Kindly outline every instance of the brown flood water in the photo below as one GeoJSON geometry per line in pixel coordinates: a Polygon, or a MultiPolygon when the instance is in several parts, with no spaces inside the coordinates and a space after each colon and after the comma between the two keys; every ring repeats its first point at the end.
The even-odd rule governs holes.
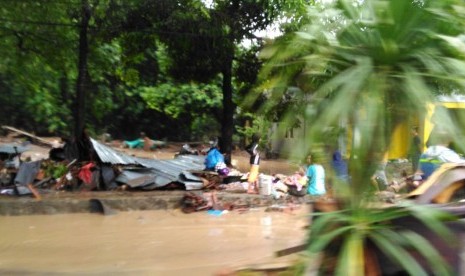
{"type": "MultiPolygon", "coordinates": [[[[273,259],[275,251],[301,244],[305,239],[306,231],[303,227],[308,223],[308,207],[302,206],[291,214],[279,212],[265,212],[262,208],[254,209],[242,214],[235,211],[220,216],[216,216],[203,212],[184,214],[178,210],[160,211],[143,211],[123,212],[110,216],[91,214],[42,215],[28,216],[0,216],[0,275],[190,275],[213,275],[220,270],[267,262],[273,259]]],[[[277,259],[283,262],[289,256],[277,259]]]]}

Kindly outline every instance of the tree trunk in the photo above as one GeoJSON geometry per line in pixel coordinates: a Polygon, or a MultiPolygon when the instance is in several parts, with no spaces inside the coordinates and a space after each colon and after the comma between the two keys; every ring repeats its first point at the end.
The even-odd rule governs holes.
{"type": "Polygon", "coordinates": [[[231,55],[225,63],[223,70],[223,83],[222,87],[223,93],[223,111],[222,126],[220,146],[221,151],[226,157],[226,162],[229,166],[231,160],[232,144],[232,139],[234,128],[233,120],[235,108],[232,97],[233,93],[232,86],[232,66],[233,56],[231,55]]]}
{"type": "Polygon", "coordinates": [[[84,129],[85,113],[86,83],[87,67],[88,45],[88,27],[91,15],[90,8],[88,0],[81,0],[81,20],[79,37],[78,68],[78,75],[76,83],[76,94],[75,119],[74,136],[77,137],[82,133],[84,129]]]}

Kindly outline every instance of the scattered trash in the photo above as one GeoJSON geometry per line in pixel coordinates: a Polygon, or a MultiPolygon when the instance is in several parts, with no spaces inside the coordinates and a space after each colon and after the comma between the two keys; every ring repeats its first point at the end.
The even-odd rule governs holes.
{"type": "Polygon", "coordinates": [[[207,214],[215,216],[220,216],[227,213],[229,211],[215,210],[209,210],[208,209],[207,214]]]}
{"type": "MultiPolygon", "coordinates": [[[[172,159],[165,160],[137,157],[126,153],[115,147],[115,143],[110,143],[108,135],[103,139],[96,140],[84,134],[77,140],[50,141],[15,128],[4,126],[3,128],[16,134],[27,137],[29,141],[11,142],[0,145],[0,194],[12,196],[27,195],[40,199],[40,194],[49,191],[71,192],[90,191],[126,191],[179,190],[187,191],[181,202],[182,209],[186,213],[201,211],[232,211],[247,212],[260,205],[260,198],[282,202],[290,202],[307,194],[307,177],[299,172],[290,175],[276,174],[268,175],[263,173],[259,174],[259,195],[250,196],[254,199],[244,203],[221,202],[217,197],[217,192],[246,194],[248,186],[247,179],[249,175],[221,162],[213,171],[205,170],[205,160],[208,147],[199,142],[185,143],[179,146],[180,150],[172,159]],[[29,152],[30,148],[39,145],[50,150],[48,156],[29,152]]],[[[409,164],[406,160],[400,159],[389,162],[395,171],[395,175],[402,175],[402,178],[392,179],[385,191],[378,194],[381,201],[392,203],[396,201],[403,189],[412,189],[413,178],[404,173],[402,164],[409,164]]],[[[157,141],[141,135],[140,139],[128,142],[126,147],[147,149],[147,145],[159,147],[167,146],[166,141],[157,141]]],[[[266,211],[271,212],[292,212],[295,206],[285,205],[269,206],[266,211]]],[[[105,206],[93,201],[93,209],[102,211],[105,206]]],[[[457,197],[450,197],[441,201],[446,202],[457,197]]],[[[221,212],[210,212],[211,215],[217,215],[221,212]]]]}

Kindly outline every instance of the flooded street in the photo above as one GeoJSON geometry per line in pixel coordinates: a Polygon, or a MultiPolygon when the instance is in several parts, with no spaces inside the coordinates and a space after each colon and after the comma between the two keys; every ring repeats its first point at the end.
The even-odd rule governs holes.
{"type": "MultiPolygon", "coordinates": [[[[121,212],[111,216],[92,214],[41,215],[29,216],[0,216],[0,274],[7,275],[64,275],[80,275],[84,274],[107,275],[211,275],[224,268],[236,268],[247,265],[266,262],[272,259],[275,251],[301,244],[305,240],[308,210],[306,206],[302,206],[290,214],[282,212],[266,212],[263,208],[250,210],[242,214],[235,211],[220,215],[203,212],[184,214],[178,210],[121,212]]],[[[285,260],[284,256],[278,260],[285,260]]]]}

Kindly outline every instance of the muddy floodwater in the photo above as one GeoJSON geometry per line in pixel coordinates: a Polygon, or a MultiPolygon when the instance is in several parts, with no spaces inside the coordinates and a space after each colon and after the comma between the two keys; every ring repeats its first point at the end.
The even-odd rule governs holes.
{"type": "MultiPolygon", "coordinates": [[[[308,207],[302,206],[291,213],[279,212],[266,212],[262,208],[250,210],[241,214],[235,211],[220,215],[203,212],[184,214],[178,210],[121,212],[110,216],[91,214],[39,215],[29,216],[0,216],[0,275],[190,275],[213,275],[220,270],[268,262],[277,258],[272,257],[276,251],[304,243],[306,232],[304,228],[308,222],[308,207]]],[[[291,256],[278,258],[283,261],[291,256]]]]}

